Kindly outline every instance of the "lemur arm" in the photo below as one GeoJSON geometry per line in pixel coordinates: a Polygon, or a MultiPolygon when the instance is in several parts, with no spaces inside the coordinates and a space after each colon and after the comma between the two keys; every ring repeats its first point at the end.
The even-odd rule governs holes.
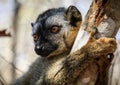
{"type": "Polygon", "coordinates": [[[116,45],[116,41],[112,38],[101,38],[97,40],[92,39],[92,40],[90,39],[88,43],[79,50],[75,52],[74,53],[67,56],[67,57],[63,63],[63,67],[57,72],[53,80],[50,85],[70,85],[70,81],[72,84],[79,75],[90,63],[92,61],[96,58],[100,56],[110,54],[108,53],[113,53],[115,50],[117,46],[116,45]]]}

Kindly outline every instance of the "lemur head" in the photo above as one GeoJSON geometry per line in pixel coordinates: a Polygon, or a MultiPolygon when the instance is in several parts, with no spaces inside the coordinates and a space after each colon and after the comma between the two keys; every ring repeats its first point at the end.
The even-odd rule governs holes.
{"type": "Polygon", "coordinates": [[[32,33],[35,45],[35,51],[37,54],[42,56],[43,57],[48,57],[58,55],[68,51],[70,51],[71,48],[73,44],[75,39],[81,23],[82,19],[81,13],[80,13],[76,7],[72,6],[70,6],[67,10],[64,8],[58,8],[50,9],[39,15],[35,23],[31,23],[33,30],[32,28],[32,33]]]}

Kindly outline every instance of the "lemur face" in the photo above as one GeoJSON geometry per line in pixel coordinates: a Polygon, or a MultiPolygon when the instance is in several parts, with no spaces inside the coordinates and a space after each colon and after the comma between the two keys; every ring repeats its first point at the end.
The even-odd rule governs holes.
{"type": "MultiPolygon", "coordinates": [[[[41,57],[46,57],[52,55],[50,56],[57,55],[64,52],[68,49],[69,45],[67,47],[68,38],[68,34],[70,37],[69,33],[72,27],[73,30],[73,26],[78,32],[77,26],[78,28],[77,23],[81,22],[81,16],[80,12],[73,6],[69,7],[67,11],[65,8],[62,8],[50,9],[43,13],[44,14],[39,15],[36,21],[36,22],[31,24],[33,28],[32,31],[32,33],[35,45],[35,51],[37,54],[43,56],[41,57]],[[78,12],[76,13],[79,13],[75,15],[77,15],[77,18],[76,20],[74,15],[69,12],[72,11],[73,11],[74,8],[74,13],[78,12]],[[70,21],[73,20],[74,22],[70,21]],[[79,18],[78,15],[79,15],[80,15],[79,18]],[[72,10],[70,10],[71,8],[72,10]]],[[[73,35],[71,36],[75,36],[74,35],[75,32],[76,35],[76,31],[71,30],[74,32],[73,34],[72,32],[73,35]]],[[[71,40],[70,44],[73,44],[73,40],[71,40]]]]}

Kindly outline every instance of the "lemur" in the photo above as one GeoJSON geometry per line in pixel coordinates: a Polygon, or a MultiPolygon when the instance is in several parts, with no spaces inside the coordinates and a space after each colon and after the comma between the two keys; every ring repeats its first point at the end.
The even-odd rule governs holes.
{"type": "MultiPolygon", "coordinates": [[[[82,16],[78,9],[74,6],[71,6],[67,8],[69,9],[61,8],[54,8],[50,9],[39,15],[35,22],[31,24],[32,26],[32,34],[34,42],[35,48],[34,48],[36,53],[41,56],[34,62],[26,73],[21,77],[16,80],[10,85],[95,85],[94,83],[92,84],[88,78],[89,84],[81,78],[85,77],[84,74],[91,63],[92,62],[97,58],[101,56],[107,55],[114,52],[116,48],[116,43],[115,39],[111,38],[104,38],[96,39],[92,37],[91,37],[86,45],[85,45],[80,49],[75,52],[70,54],[70,51],[72,47],[76,37],[82,21],[82,16]]],[[[95,80],[95,78],[91,77],[91,79],[95,80]]]]}

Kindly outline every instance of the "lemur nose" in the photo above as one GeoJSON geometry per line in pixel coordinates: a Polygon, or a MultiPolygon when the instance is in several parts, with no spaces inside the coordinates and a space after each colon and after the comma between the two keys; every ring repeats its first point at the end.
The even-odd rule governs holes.
{"type": "Polygon", "coordinates": [[[45,48],[45,46],[43,45],[39,46],[41,45],[37,45],[36,48],[39,50],[44,50],[45,48]]]}
{"type": "Polygon", "coordinates": [[[40,49],[40,46],[35,47],[38,49],[40,49]]]}

